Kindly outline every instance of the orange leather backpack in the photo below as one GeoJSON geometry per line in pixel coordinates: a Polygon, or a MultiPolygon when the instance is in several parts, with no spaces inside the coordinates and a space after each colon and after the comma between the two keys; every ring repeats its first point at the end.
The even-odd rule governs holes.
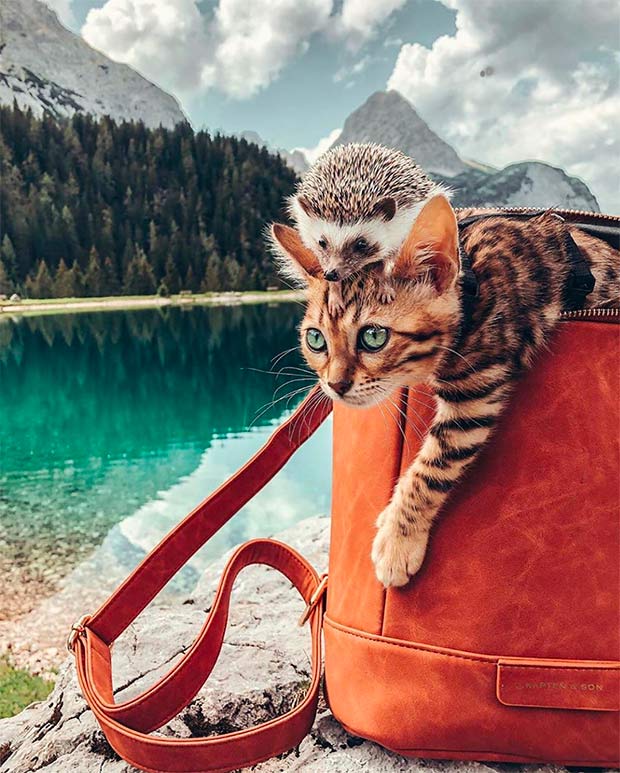
{"type": "Polygon", "coordinates": [[[572,319],[561,323],[548,352],[521,383],[498,432],[438,519],[424,566],[407,587],[386,590],[377,582],[369,556],[377,516],[389,499],[394,482],[414,456],[420,443],[411,426],[420,420],[411,408],[414,391],[404,389],[399,397],[409,422],[389,429],[378,410],[357,411],[338,406],[334,410],[334,478],[329,579],[321,578],[293,549],[272,540],[255,540],[239,547],[226,568],[209,615],[193,645],[167,675],[142,695],[120,705],[113,701],[110,646],[190,556],[281,468],[287,459],[327,417],[330,407],[315,409],[310,396],[274,434],[259,453],[173,530],[93,616],[80,620],[69,637],[82,690],[112,747],[131,764],[144,770],[189,773],[235,770],[291,749],[309,732],[316,710],[321,677],[322,633],[325,641],[325,689],[332,713],[349,731],[407,756],[618,767],[620,705],[619,620],[620,562],[618,429],[619,425],[618,316],[617,312],[572,312],[572,319]],[[283,572],[305,598],[312,639],[313,678],[304,700],[287,714],[256,727],[218,737],[179,739],[149,735],[191,702],[213,668],[223,640],[232,585],[239,570],[251,563],[264,563],[283,572]]]}

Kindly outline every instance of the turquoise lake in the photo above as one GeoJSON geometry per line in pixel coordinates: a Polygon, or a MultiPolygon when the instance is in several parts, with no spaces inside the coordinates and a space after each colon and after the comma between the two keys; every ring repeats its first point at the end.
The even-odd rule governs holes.
{"type": "MultiPolygon", "coordinates": [[[[1,594],[0,619],[18,615],[33,607],[33,596],[52,594],[70,572],[100,549],[113,558],[112,574],[122,578],[144,555],[182,517],[254,453],[303,395],[277,399],[312,383],[298,370],[279,376],[262,372],[303,365],[295,349],[274,366],[273,359],[295,345],[302,308],[296,304],[280,304],[69,314],[0,319],[0,580],[3,588],[22,588],[21,592],[1,594]]],[[[205,565],[232,545],[252,537],[270,535],[303,518],[329,511],[331,466],[329,421],[251,503],[228,523],[177,578],[168,591],[179,594],[192,587],[205,565]]]]}

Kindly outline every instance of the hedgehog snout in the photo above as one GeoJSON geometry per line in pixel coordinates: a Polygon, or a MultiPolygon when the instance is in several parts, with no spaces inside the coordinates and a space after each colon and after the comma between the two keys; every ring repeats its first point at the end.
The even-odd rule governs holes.
{"type": "Polygon", "coordinates": [[[339,281],[340,275],[337,269],[333,268],[324,272],[324,278],[328,281],[332,282],[339,281]]]}

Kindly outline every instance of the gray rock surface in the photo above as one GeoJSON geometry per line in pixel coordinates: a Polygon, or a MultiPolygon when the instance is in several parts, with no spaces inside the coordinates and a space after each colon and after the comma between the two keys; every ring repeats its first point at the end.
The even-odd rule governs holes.
{"type": "MultiPolygon", "coordinates": [[[[241,574],[234,588],[229,625],[221,658],[210,679],[190,705],[158,733],[180,737],[198,736],[244,728],[271,718],[294,706],[308,685],[310,669],[308,631],[295,625],[304,603],[281,575],[262,567],[251,567],[241,574]]],[[[61,669],[55,689],[47,700],[29,707],[15,717],[0,721],[0,773],[131,773],[135,770],[112,752],[79,691],[70,657],[61,669]]],[[[119,700],[140,693],[165,673],[191,644],[204,620],[227,555],[207,569],[191,597],[185,603],[167,607],[158,606],[144,612],[114,646],[114,686],[119,700]]],[[[311,733],[296,750],[252,768],[257,773],[300,771],[307,773],[389,773],[423,771],[430,773],[478,773],[505,770],[507,766],[478,763],[436,762],[406,759],[344,732],[322,702],[311,733]]],[[[276,536],[301,551],[320,571],[326,570],[330,520],[318,517],[309,519],[276,536]]],[[[564,769],[548,766],[510,766],[510,770],[532,773],[565,773],[564,769]]]]}
{"type": "Polygon", "coordinates": [[[578,178],[567,175],[562,169],[540,162],[530,161],[510,165],[500,170],[488,172],[472,168],[455,177],[433,175],[448,186],[453,192],[452,203],[457,207],[486,206],[526,207],[543,208],[552,207],[600,212],[598,202],[585,183],[578,178]]]}
{"type": "Polygon", "coordinates": [[[78,35],[66,29],[48,6],[37,0],[3,0],[0,4],[0,103],[11,105],[14,98],[21,108],[31,108],[38,115],[45,111],[61,118],[84,112],[100,117],[106,114],[117,120],[143,120],[147,126],[163,126],[171,128],[176,124],[187,120],[175,98],[166,93],[128,66],[113,61],[91,47],[78,35]]]}
{"type": "Polygon", "coordinates": [[[466,170],[468,166],[459,157],[455,150],[435,133],[418,114],[412,105],[399,92],[392,90],[385,92],[376,92],[369,97],[366,102],[347,117],[343,129],[333,146],[354,142],[374,142],[397,149],[410,156],[426,171],[452,177],[466,170]]]}

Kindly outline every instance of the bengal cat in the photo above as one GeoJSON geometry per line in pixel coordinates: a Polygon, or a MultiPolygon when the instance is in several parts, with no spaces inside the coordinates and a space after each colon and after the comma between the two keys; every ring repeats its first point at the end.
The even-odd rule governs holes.
{"type": "MultiPolygon", "coordinates": [[[[480,289],[465,333],[461,328],[462,307],[457,219],[448,201],[441,195],[430,200],[418,216],[396,260],[393,275],[396,297],[390,306],[380,302],[382,274],[368,269],[343,283],[344,314],[337,316],[327,313],[328,285],[322,278],[316,257],[303,245],[294,229],[281,225],[273,225],[273,242],[281,257],[289,261],[308,286],[307,310],[301,326],[301,346],[308,365],[316,372],[324,392],[335,401],[361,407],[381,402],[398,387],[428,382],[434,391],[437,411],[415,460],[398,480],[390,502],[378,518],[372,554],[377,577],[384,586],[403,586],[423,563],[431,524],[464,470],[475,460],[497,423],[519,375],[530,366],[559,319],[570,266],[565,237],[568,226],[550,212],[525,222],[517,219],[493,218],[475,222],[465,230],[463,246],[471,258],[480,289]]],[[[595,291],[587,298],[586,307],[617,305],[620,298],[620,254],[605,243],[572,228],[571,233],[586,257],[596,280],[595,291]]]]}

